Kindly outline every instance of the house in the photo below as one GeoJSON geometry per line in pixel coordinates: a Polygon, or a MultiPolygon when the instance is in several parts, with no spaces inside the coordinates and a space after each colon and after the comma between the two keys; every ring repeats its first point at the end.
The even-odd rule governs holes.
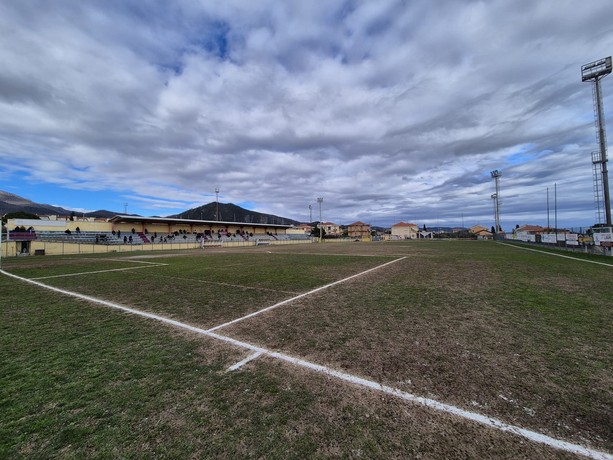
{"type": "Polygon", "coordinates": [[[526,225],[519,227],[514,230],[514,239],[515,239],[527,242],[527,241],[534,242],[536,241],[536,235],[541,235],[546,231],[543,227],[536,225],[526,225]]]}
{"type": "Polygon", "coordinates": [[[364,223],[360,221],[358,221],[348,225],[347,230],[348,228],[348,236],[352,238],[369,239],[371,232],[371,228],[369,224],[364,223]]]}
{"type": "Polygon", "coordinates": [[[342,232],[340,226],[332,222],[324,222],[320,225],[322,225],[326,235],[335,237],[342,236],[342,232]]]}
{"type": "Polygon", "coordinates": [[[313,227],[308,224],[302,223],[298,225],[288,228],[286,231],[287,234],[296,234],[300,235],[305,234],[310,235],[312,231],[313,227]]]}
{"type": "Polygon", "coordinates": [[[480,225],[476,225],[474,226],[469,228],[468,231],[470,233],[476,235],[478,239],[490,239],[494,236],[493,235],[487,228],[480,225]]]}
{"type": "Polygon", "coordinates": [[[419,227],[415,224],[402,222],[398,222],[400,223],[393,224],[391,228],[391,233],[392,237],[396,237],[402,239],[415,239],[418,237],[419,227]]]}

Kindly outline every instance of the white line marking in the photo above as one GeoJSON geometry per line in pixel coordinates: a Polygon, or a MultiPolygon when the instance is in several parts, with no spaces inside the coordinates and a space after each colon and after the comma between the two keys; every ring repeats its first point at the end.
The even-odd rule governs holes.
{"type": "Polygon", "coordinates": [[[164,275],[164,279],[175,279],[185,281],[216,285],[234,287],[238,289],[251,290],[263,291],[279,293],[286,294],[296,294],[296,292],[286,291],[268,288],[257,287],[253,286],[247,286],[228,283],[212,281],[198,279],[194,279],[182,277],[168,276],[164,275]]]}
{"type": "Polygon", "coordinates": [[[141,264],[158,266],[161,265],[165,266],[169,264],[165,264],[167,263],[152,262],[139,260],[135,260],[129,257],[125,258],[113,259],[93,259],[96,260],[102,260],[106,261],[107,260],[121,262],[125,262],[141,264]]]}
{"type": "Polygon", "coordinates": [[[255,359],[256,359],[264,353],[259,351],[250,355],[241,361],[231,366],[227,369],[227,372],[231,372],[236,370],[238,369],[249,362],[255,359]]]}
{"type": "Polygon", "coordinates": [[[535,442],[547,445],[554,448],[599,460],[613,460],[613,455],[605,452],[587,448],[583,446],[556,439],[539,433],[506,423],[500,420],[474,412],[469,411],[431,399],[422,397],[370,380],[339,371],[285,354],[271,351],[264,348],[215,333],[181,322],[107,301],[46,285],[37,281],[25,278],[0,270],[2,274],[49,290],[113,308],[140,316],[156,320],[206,336],[218,339],[223,341],[261,354],[265,354],[297,366],[302,367],[360,386],[385,393],[395,397],[439,411],[457,416],[501,431],[521,436],[535,442]]]}
{"type": "Polygon", "coordinates": [[[211,332],[225,327],[239,322],[276,308],[312,294],[358,277],[379,269],[402,260],[406,257],[402,257],[372,268],[362,272],[352,275],[348,277],[328,284],[275,304],[244,316],[211,328],[207,331],[211,332]]]}
{"type": "Polygon", "coordinates": [[[422,397],[373,381],[335,370],[287,355],[275,352],[269,352],[270,356],[293,364],[302,367],[357,385],[366,387],[404,400],[431,408],[438,411],[451,414],[506,432],[527,438],[532,441],[591,458],[611,460],[613,456],[607,453],[591,449],[575,444],[553,438],[533,431],[509,424],[495,418],[466,410],[431,399],[422,397]]]}
{"type": "Polygon", "coordinates": [[[57,275],[53,275],[42,277],[30,278],[36,280],[65,277],[85,275],[102,273],[119,271],[136,270],[141,270],[147,268],[162,266],[166,266],[168,264],[154,264],[156,265],[151,265],[135,267],[129,267],[114,269],[110,269],[94,271],[83,272],[63,274],[57,275]]]}
{"type": "Polygon", "coordinates": [[[276,251],[267,251],[272,254],[293,255],[305,255],[328,256],[333,256],[356,257],[392,257],[388,254],[383,255],[375,254],[369,254],[347,253],[328,253],[324,252],[320,253],[314,252],[298,252],[276,251]]]}
{"type": "Polygon", "coordinates": [[[613,265],[602,262],[595,261],[559,254],[543,251],[531,248],[528,248],[512,244],[504,243],[499,242],[499,244],[519,249],[535,252],[542,254],[566,258],[582,262],[597,264],[606,266],[613,267],[613,265]]]}

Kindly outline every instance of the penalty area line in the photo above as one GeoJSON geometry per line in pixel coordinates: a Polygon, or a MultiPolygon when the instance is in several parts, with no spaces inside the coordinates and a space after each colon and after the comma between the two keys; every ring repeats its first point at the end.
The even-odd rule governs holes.
{"type": "Polygon", "coordinates": [[[228,326],[242,321],[292,302],[299,299],[329,288],[342,283],[353,279],[402,260],[407,257],[402,257],[397,259],[396,259],[361,272],[325,285],[277,303],[275,304],[244,316],[208,329],[208,332],[212,332],[228,326]]]}
{"type": "Polygon", "coordinates": [[[403,400],[430,408],[437,411],[453,415],[503,432],[507,432],[550,447],[599,460],[613,460],[613,455],[605,452],[587,448],[583,446],[554,438],[537,432],[522,428],[482,414],[465,410],[458,407],[428,398],[422,397],[367,379],[343,372],[282,353],[272,351],[255,345],[161,316],[100,299],[47,285],[37,281],[15,275],[0,269],[0,273],[13,278],[59,293],[155,320],[229,343],[254,352],[244,360],[234,366],[254,359],[263,354],[286,362],[295,366],[304,368],[359,386],[378,391],[403,400]]]}
{"type": "Polygon", "coordinates": [[[121,271],[136,270],[140,270],[148,268],[158,267],[162,266],[166,266],[168,264],[149,264],[149,265],[134,267],[129,267],[114,269],[110,269],[93,271],[72,273],[46,276],[42,277],[30,278],[33,280],[39,280],[65,277],[86,275],[103,273],[121,271]]]}
{"type": "Polygon", "coordinates": [[[257,351],[239,362],[231,366],[227,369],[227,372],[231,372],[236,370],[238,369],[249,362],[255,359],[256,359],[264,353],[264,351],[257,351]]]}

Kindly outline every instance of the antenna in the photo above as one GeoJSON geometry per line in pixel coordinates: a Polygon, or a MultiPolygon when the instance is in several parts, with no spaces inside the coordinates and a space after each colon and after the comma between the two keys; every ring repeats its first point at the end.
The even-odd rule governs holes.
{"type": "Polygon", "coordinates": [[[604,114],[603,107],[600,80],[611,73],[613,69],[612,58],[611,56],[583,65],[581,68],[582,82],[593,82],[593,96],[594,112],[597,140],[599,144],[599,151],[592,152],[592,157],[594,180],[594,195],[596,207],[596,216],[598,223],[602,223],[602,219],[601,200],[603,203],[606,225],[610,227],[612,225],[607,163],[607,147],[604,114]]]}

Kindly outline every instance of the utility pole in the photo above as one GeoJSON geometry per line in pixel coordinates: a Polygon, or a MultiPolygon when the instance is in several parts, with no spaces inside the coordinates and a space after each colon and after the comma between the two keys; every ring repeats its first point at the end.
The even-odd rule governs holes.
{"type": "Polygon", "coordinates": [[[547,228],[549,232],[550,230],[550,214],[549,191],[549,187],[547,187],[547,228]]]}
{"type": "Polygon", "coordinates": [[[319,205],[319,220],[320,232],[320,236],[319,241],[322,242],[323,236],[323,228],[322,223],[323,225],[322,218],[322,207],[323,197],[319,197],[318,196],[317,201],[319,205]]]}
{"type": "Polygon", "coordinates": [[[219,221],[220,221],[219,210],[219,201],[218,197],[219,193],[219,187],[216,187],[215,191],[216,195],[216,220],[219,221]]]}

